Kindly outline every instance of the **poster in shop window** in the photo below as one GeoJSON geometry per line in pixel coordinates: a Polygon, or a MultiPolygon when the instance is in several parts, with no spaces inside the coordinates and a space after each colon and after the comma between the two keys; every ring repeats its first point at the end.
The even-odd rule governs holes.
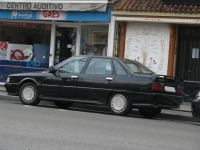
{"type": "Polygon", "coordinates": [[[32,45],[18,44],[9,44],[7,50],[7,60],[17,60],[26,61],[30,61],[32,59],[33,55],[33,49],[32,45]]]}
{"type": "Polygon", "coordinates": [[[4,41],[0,41],[0,60],[6,60],[7,58],[7,51],[8,45],[9,43],[4,41]]]}

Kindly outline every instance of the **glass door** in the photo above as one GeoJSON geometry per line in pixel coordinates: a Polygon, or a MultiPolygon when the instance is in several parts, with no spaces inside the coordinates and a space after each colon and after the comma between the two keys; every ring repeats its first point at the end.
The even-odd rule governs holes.
{"type": "Polygon", "coordinates": [[[54,63],[57,64],[66,59],[70,57],[75,55],[76,53],[77,33],[77,27],[57,27],[56,30],[56,38],[55,49],[55,59],[54,63]]]}

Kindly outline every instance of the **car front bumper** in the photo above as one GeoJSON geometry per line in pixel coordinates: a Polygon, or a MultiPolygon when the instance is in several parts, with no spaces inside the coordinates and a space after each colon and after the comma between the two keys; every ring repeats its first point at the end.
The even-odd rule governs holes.
{"type": "Polygon", "coordinates": [[[19,84],[17,83],[10,83],[6,82],[4,85],[8,94],[11,95],[18,96],[19,86],[19,84]]]}
{"type": "Polygon", "coordinates": [[[195,99],[193,100],[192,100],[191,104],[191,108],[193,117],[200,117],[200,99],[195,99]]]}

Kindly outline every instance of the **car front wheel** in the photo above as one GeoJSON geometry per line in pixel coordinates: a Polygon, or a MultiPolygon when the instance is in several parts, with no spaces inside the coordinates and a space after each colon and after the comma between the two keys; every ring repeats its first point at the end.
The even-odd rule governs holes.
{"type": "Polygon", "coordinates": [[[58,107],[63,109],[67,109],[67,108],[72,106],[74,104],[72,103],[68,103],[58,102],[54,102],[54,104],[58,107]]]}
{"type": "Polygon", "coordinates": [[[20,89],[19,94],[19,98],[22,103],[26,105],[36,105],[40,102],[38,93],[38,89],[37,89],[36,85],[30,82],[23,84],[20,89]]]}
{"type": "Polygon", "coordinates": [[[109,109],[113,114],[122,116],[124,115],[128,115],[130,113],[131,109],[129,98],[124,94],[112,94],[110,98],[108,103],[109,107],[109,109]]]}
{"type": "Polygon", "coordinates": [[[161,113],[161,109],[139,109],[140,114],[146,118],[152,118],[156,117],[161,113]]]}

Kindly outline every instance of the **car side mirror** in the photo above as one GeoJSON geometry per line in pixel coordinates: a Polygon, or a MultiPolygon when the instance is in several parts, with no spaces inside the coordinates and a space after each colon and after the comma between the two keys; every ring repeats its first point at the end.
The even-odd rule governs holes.
{"type": "Polygon", "coordinates": [[[49,70],[50,73],[55,73],[55,71],[52,65],[51,67],[50,65],[49,70]]]}

